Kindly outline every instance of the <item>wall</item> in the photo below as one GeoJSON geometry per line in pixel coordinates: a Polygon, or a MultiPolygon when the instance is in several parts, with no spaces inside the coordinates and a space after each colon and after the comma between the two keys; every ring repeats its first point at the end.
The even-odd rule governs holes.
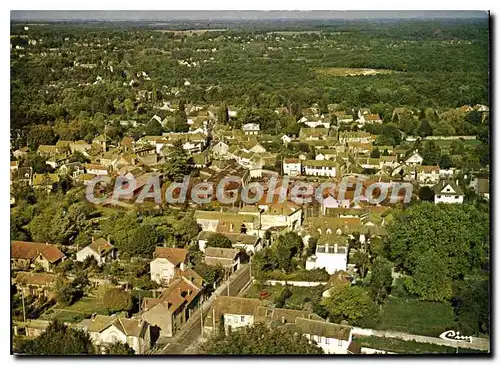
{"type": "MultiPolygon", "coordinates": [[[[278,284],[281,285],[288,285],[302,287],[312,287],[316,286],[325,285],[329,283],[327,282],[318,282],[298,281],[294,281],[274,280],[268,280],[261,283],[261,284],[273,286],[278,284]]],[[[259,283],[259,281],[257,280],[253,280],[253,283],[259,283]]]]}

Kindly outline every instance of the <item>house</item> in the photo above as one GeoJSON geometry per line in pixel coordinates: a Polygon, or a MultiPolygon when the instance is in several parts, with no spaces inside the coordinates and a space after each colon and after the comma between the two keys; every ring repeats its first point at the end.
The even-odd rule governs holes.
{"type": "Polygon", "coordinates": [[[301,163],[300,159],[296,158],[285,158],[283,161],[283,173],[284,175],[293,176],[300,176],[301,174],[301,163]]]}
{"type": "Polygon", "coordinates": [[[229,145],[223,142],[224,141],[220,141],[210,149],[215,157],[225,158],[229,158],[228,153],[229,149],[229,145]]]}
{"type": "Polygon", "coordinates": [[[51,272],[57,264],[64,260],[67,257],[54,245],[45,243],[18,241],[11,241],[11,268],[14,270],[24,270],[40,266],[46,271],[51,272]]]}
{"type": "Polygon", "coordinates": [[[55,155],[59,153],[59,148],[55,145],[39,145],[38,149],[37,150],[37,154],[40,156],[46,157],[50,157],[55,155]]]}
{"type": "Polygon", "coordinates": [[[327,129],[330,129],[330,126],[331,124],[329,120],[308,120],[303,123],[306,125],[310,128],[315,128],[319,127],[327,129]]]}
{"type": "Polygon", "coordinates": [[[92,140],[92,144],[98,145],[101,150],[102,151],[106,151],[108,146],[109,141],[110,143],[110,138],[108,137],[104,134],[105,135],[99,135],[92,140]]]}
{"type": "Polygon", "coordinates": [[[240,252],[238,249],[230,248],[206,247],[204,254],[204,260],[206,264],[210,266],[214,266],[221,265],[225,269],[231,272],[234,272],[238,270],[240,266],[240,252]]]}
{"type": "Polygon", "coordinates": [[[301,162],[304,169],[304,174],[308,176],[316,176],[331,177],[335,177],[337,173],[338,165],[337,161],[329,160],[305,160],[301,162]]]}
{"type": "Polygon", "coordinates": [[[103,349],[107,346],[118,342],[129,345],[135,352],[135,354],[144,354],[151,348],[151,340],[150,327],[148,323],[142,319],[131,319],[113,316],[95,315],[88,319],[85,319],[75,325],[75,327],[88,333],[94,345],[101,347],[103,349]]]}
{"type": "Polygon", "coordinates": [[[340,143],[345,145],[353,142],[366,143],[372,143],[374,139],[374,136],[367,132],[363,131],[353,132],[349,132],[345,131],[343,132],[339,132],[339,141],[340,143]]]}
{"type": "Polygon", "coordinates": [[[23,147],[18,149],[13,152],[13,156],[18,159],[25,157],[29,151],[29,147],[25,146],[23,147]]]}
{"type": "Polygon", "coordinates": [[[229,329],[236,329],[253,325],[256,320],[257,310],[261,304],[260,300],[247,298],[235,297],[219,296],[215,298],[213,305],[213,312],[208,314],[204,322],[204,332],[212,333],[223,326],[226,333],[228,333],[229,329]]]}
{"type": "Polygon", "coordinates": [[[353,122],[354,120],[352,115],[351,114],[347,114],[343,111],[338,111],[333,113],[333,114],[336,118],[337,122],[338,125],[343,124],[349,124],[353,122]]]}
{"type": "Polygon", "coordinates": [[[327,138],[329,133],[329,130],[325,128],[306,128],[304,127],[300,129],[299,134],[299,138],[305,141],[315,141],[327,138]]]}
{"type": "Polygon", "coordinates": [[[358,119],[361,119],[363,115],[371,114],[370,109],[366,108],[362,108],[358,110],[358,119]]]}
{"type": "Polygon", "coordinates": [[[45,190],[48,194],[49,193],[53,190],[55,184],[57,184],[60,180],[60,176],[56,173],[51,173],[39,174],[35,173],[33,177],[33,188],[41,190],[45,190]]]}
{"type": "Polygon", "coordinates": [[[87,151],[91,149],[91,145],[82,140],[78,140],[80,141],[70,142],[69,144],[69,148],[71,152],[71,154],[74,154],[75,152],[79,152],[85,155],[89,155],[87,153],[87,151]]]}
{"type": "Polygon", "coordinates": [[[286,145],[292,141],[292,138],[287,135],[283,135],[281,138],[281,142],[282,141],[284,145],[286,145]]]}
{"type": "Polygon", "coordinates": [[[25,296],[30,296],[40,297],[51,298],[55,296],[55,284],[58,276],[54,274],[48,273],[20,272],[18,272],[14,280],[13,280],[17,287],[19,291],[22,291],[25,296]]]}
{"type": "Polygon", "coordinates": [[[170,284],[168,288],[163,291],[159,298],[144,298],[141,304],[141,318],[148,322],[152,327],[153,332],[159,332],[159,337],[173,337],[182,327],[188,320],[191,316],[193,311],[201,304],[201,294],[202,288],[196,285],[191,281],[185,277],[181,276],[174,279],[170,284]]]}
{"type": "Polygon", "coordinates": [[[314,341],[318,346],[322,348],[325,354],[347,354],[352,341],[352,327],[348,326],[331,323],[323,321],[298,317],[295,320],[294,326],[290,326],[296,331],[305,335],[311,342],[314,341]]]}
{"type": "Polygon", "coordinates": [[[324,268],[330,275],[336,272],[336,271],[347,270],[348,247],[347,246],[347,237],[338,235],[321,235],[317,244],[315,254],[307,259],[306,264],[306,269],[311,270],[320,268],[324,268]]]}
{"type": "Polygon", "coordinates": [[[477,178],[476,180],[477,182],[474,188],[475,192],[487,200],[489,200],[489,179],[485,178],[477,178]]]}
{"type": "Polygon", "coordinates": [[[163,283],[168,283],[174,277],[176,268],[183,270],[187,269],[188,259],[188,252],[186,249],[165,247],[156,247],[153,257],[153,259],[150,263],[150,270],[151,280],[160,284],[163,283]]]}
{"type": "Polygon", "coordinates": [[[407,165],[412,166],[422,165],[423,159],[423,158],[418,152],[418,150],[414,150],[405,160],[405,164],[407,165]]]}
{"type": "Polygon", "coordinates": [[[266,205],[262,204],[258,206],[264,210],[260,217],[262,228],[264,231],[271,227],[284,227],[288,230],[291,231],[299,228],[301,224],[303,211],[301,207],[291,202],[287,201],[282,203],[278,202],[274,203],[270,203],[266,205]]]}
{"type": "Polygon", "coordinates": [[[102,238],[98,238],[96,241],[92,236],[92,243],[89,245],[83,248],[76,253],[76,260],[81,262],[85,261],[89,256],[94,257],[100,267],[101,264],[109,262],[116,258],[116,251],[115,247],[106,240],[102,238]]]}
{"type": "Polygon", "coordinates": [[[88,174],[103,176],[109,175],[108,174],[108,168],[105,166],[101,164],[91,164],[87,163],[83,165],[85,166],[86,172],[88,174]]]}
{"type": "Polygon", "coordinates": [[[259,217],[249,214],[241,214],[228,212],[206,211],[197,210],[194,216],[203,231],[208,231],[222,233],[230,233],[257,234],[260,228],[260,222],[259,217]]]}
{"type": "MultiPolygon", "coordinates": [[[[244,249],[247,253],[254,253],[260,251],[262,248],[262,242],[261,238],[257,236],[237,233],[224,233],[223,235],[228,238],[232,242],[233,248],[240,248],[244,249]]],[[[197,238],[200,251],[204,252],[208,240],[212,235],[217,234],[214,232],[203,231],[199,233],[197,238]]]]}
{"type": "Polygon", "coordinates": [[[259,134],[260,130],[260,125],[255,123],[247,123],[242,126],[242,129],[245,135],[255,135],[259,134]]]}
{"type": "Polygon", "coordinates": [[[364,125],[365,124],[380,124],[382,123],[382,119],[380,118],[379,114],[363,114],[360,118],[360,123],[364,125]]]}
{"type": "Polygon", "coordinates": [[[83,165],[79,162],[70,162],[72,163],[67,163],[62,165],[57,171],[59,175],[68,175],[74,178],[85,173],[85,171],[83,165]]]}
{"type": "Polygon", "coordinates": [[[415,173],[417,182],[422,185],[434,185],[439,181],[440,177],[440,171],[439,166],[420,165],[415,167],[415,173]]]}
{"type": "Polygon", "coordinates": [[[435,204],[441,203],[454,204],[463,204],[464,194],[462,190],[458,185],[458,179],[456,183],[450,180],[440,180],[432,189],[434,192],[434,200],[435,204]]]}

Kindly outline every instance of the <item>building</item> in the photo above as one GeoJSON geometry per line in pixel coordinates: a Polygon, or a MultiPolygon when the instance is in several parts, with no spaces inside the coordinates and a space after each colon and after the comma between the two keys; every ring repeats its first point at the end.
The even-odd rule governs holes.
{"type": "Polygon", "coordinates": [[[418,150],[415,150],[405,160],[405,164],[411,166],[413,166],[422,165],[423,159],[423,158],[418,152],[418,150]]]}
{"type": "Polygon", "coordinates": [[[201,303],[201,294],[202,288],[196,285],[190,280],[182,276],[173,280],[168,288],[164,290],[159,298],[144,298],[141,305],[141,318],[148,322],[152,326],[152,330],[155,336],[164,337],[172,337],[188,320],[193,312],[201,303]]]}
{"type": "Polygon", "coordinates": [[[381,124],[382,122],[382,120],[378,114],[363,114],[360,118],[359,120],[361,124],[381,124]]]}
{"type": "Polygon", "coordinates": [[[300,159],[296,158],[285,158],[283,161],[283,173],[284,175],[293,176],[300,176],[301,174],[301,163],[300,159]]]}
{"type": "Polygon", "coordinates": [[[462,190],[458,185],[458,179],[456,183],[452,181],[442,180],[433,187],[434,195],[434,200],[435,204],[443,203],[448,204],[463,204],[464,194],[462,190]]]}
{"type": "Polygon", "coordinates": [[[23,292],[24,296],[30,296],[50,298],[54,297],[55,288],[55,284],[58,276],[54,274],[48,273],[19,272],[18,272],[14,280],[13,280],[17,287],[19,291],[23,292]]]}
{"type": "Polygon", "coordinates": [[[205,320],[204,331],[211,333],[211,332],[216,331],[223,326],[226,333],[228,333],[229,328],[234,329],[253,325],[255,321],[257,313],[257,310],[261,304],[260,300],[247,298],[233,297],[220,296],[215,298],[213,305],[213,312],[208,314],[205,320]]]}
{"type": "Polygon", "coordinates": [[[88,333],[94,345],[98,346],[103,350],[107,346],[118,342],[129,345],[135,352],[135,354],[144,354],[151,348],[151,340],[150,327],[148,323],[142,319],[129,319],[115,316],[93,315],[90,319],[85,319],[74,326],[79,329],[83,330],[88,333]]]}
{"type": "Polygon", "coordinates": [[[242,129],[245,135],[255,135],[259,134],[260,130],[260,125],[255,123],[247,123],[242,126],[242,129]]]}
{"type": "Polygon", "coordinates": [[[306,264],[306,269],[309,270],[324,268],[330,275],[336,272],[336,271],[347,270],[347,262],[348,254],[347,239],[345,236],[321,235],[317,245],[315,254],[307,259],[306,264]],[[332,245],[328,243],[323,243],[323,241],[327,241],[332,238],[334,238],[336,243],[332,245]],[[326,240],[321,238],[326,237],[326,240]]]}
{"type": "Polygon", "coordinates": [[[274,204],[258,206],[266,210],[261,215],[261,221],[262,229],[266,230],[271,227],[283,227],[290,231],[298,229],[301,225],[303,212],[301,207],[290,202],[278,203],[280,202],[274,204]]]}
{"type": "MultiPolygon", "coordinates": [[[[234,248],[240,248],[244,249],[248,253],[254,253],[260,251],[262,248],[262,242],[261,238],[257,236],[244,234],[234,233],[224,233],[223,235],[231,241],[234,248]]],[[[211,236],[217,234],[214,232],[203,231],[198,234],[198,244],[200,251],[204,252],[205,250],[206,244],[211,236]]]]}
{"type": "Polygon", "coordinates": [[[221,265],[225,269],[231,272],[234,272],[238,270],[240,266],[240,252],[238,249],[230,248],[206,247],[204,254],[204,260],[206,264],[210,266],[214,266],[221,265]]]}
{"type": "Polygon", "coordinates": [[[188,252],[186,249],[165,247],[157,247],[154,252],[153,259],[150,263],[150,270],[151,280],[161,284],[170,282],[173,278],[177,268],[183,271],[187,269],[188,259],[188,252]]]}
{"type": "Polygon", "coordinates": [[[415,177],[417,182],[422,185],[434,185],[439,181],[440,177],[440,171],[439,166],[425,165],[418,165],[415,169],[415,177]]]}
{"type": "Polygon", "coordinates": [[[477,182],[474,187],[475,193],[483,197],[484,199],[489,200],[489,180],[486,178],[476,178],[477,182]]]}
{"type": "Polygon", "coordinates": [[[338,166],[338,164],[336,161],[330,160],[303,160],[302,165],[304,170],[304,174],[308,176],[336,177],[338,166]]]}
{"type": "Polygon", "coordinates": [[[348,349],[352,341],[352,327],[316,320],[299,317],[295,319],[295,323],[292,327],[299,333],[303,334],[312,342],[314,341],[318,346],[322,348],[325,354],[348,354],[348,349]]]}
{"type": "Polygon", "coordinates": [[[102,238],[98,238],[96,241],[92,236],[92,243],[78,251],[76,255],[76,260],[81,262],[85,261],[89,256],[93,257],[97,262],[99,266],[103,264],[111,261],[116,258],[116,251],[115,247],[106,240],[102,238]]]}
{"type": "Polygon", "coordinates": [[[108,175],[108,169],[105,165],[99,164],[90,164],[88,163],[84,165],[86,170],[86,173],[89,174],[96,175],[100,175],[104,176],[108,175]]]}
{"type": "Polygon", "coordinates": [[[18,241],[11,241],[11,266],[13,270],[28,270],[37,266],[41,266],[46,271],[50,272],[54,270],[55,266],[67,257],[54,245],[45,243],[18,241]]]}

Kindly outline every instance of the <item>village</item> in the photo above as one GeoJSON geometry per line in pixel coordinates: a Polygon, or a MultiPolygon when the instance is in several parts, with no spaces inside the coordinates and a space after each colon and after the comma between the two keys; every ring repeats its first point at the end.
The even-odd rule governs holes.
{"type": "MultiPolygon", "coordinates": [[[[385,200],[373,205],[363,194],[370,183],[378,183],[390,190],[394,183],[407,182],[415,186],[410,204],[423,198],[434,203],[463,204],[466,188],[484,199],[489,199],[489,185],[483,170],[466,176],[459,169],[426,164],[418,147],[430,142],[476,141],[476,136],[441,137],[437,136],[420,137],[404,136],[398,146],[377,145],[377,136],[364,130],[367,125],[383,123],[380,117],[366,109],[360,109],[355,116],[329,105],[330,113],[322,114],[314,107],[303,111],[298,135],[268,135],[261,133],[259,123],[247,123],[236,129],[231,127],[231,118],[237,118],[237,108],[226,110],[226,122],[220,120],[220,107],[186,105],[187,133],[164,132],[159,135],[146,135],[136,139],[126,136],[119,141],[113,140],[104,133],[95,137],[91,142],[59,140],[55,145],[40,145],[35,152],[51,167],[51,173],[34,173],[31,167],[21,167],[20,162],[31,151],[26,146],[11,152],[16,160],[11,161],[11,186],[31,186],[37,194],[50,194],[66,180],[73,189],[85,189],[94,178],[105,176],[111,181],[124,176],[133,177],[136,182],[135,188],[118,202],[107,200],[105,204],[108,209],[134,209],[133,203],[150,177],[157,176],[165,190],[172,183],[165,176],[164,165],[175,159],[181,148],[193,166],[192,181],[217,184],[227,176],[237,177],[224,185],[232,193],[251,184],[259,183],[265,191],[250,204],[235,199],[224,205],[213,196],[206,195],[203,205],[188,200],[174,205],[192,210],[199,232],[185,248],[157,246],[148,264],[150,280],[158,286],[140,299],[133,311],[127,310],[110,315],[87,313],[88,317],[69,324],[89,332],[94,343],[103,347],[116,341],[128,344],[138,354],[167,351],[179,334],[194,326],[189,321],[193,316],[201,317],[202,326],[197,341],[215,332],[222,325],[226,330],[259,323],[288,326],[314,340],[326,353],[339,354],[381,352],[385,351],[357,346],[352,340],[353,326],[331,323],[312,311],[273,307],[263,290],[257,298],[246,298],[244,292],[261,281],[275,285],[322,286],[324,298],[338,285],[349,285],[359,279],[362,268],[355,258],[359,251],[367,254],[371,241],[383,239],[395,205],[385,200]],[[300,255],[306,254],[303,268],[290,275],[257,275],[251,272],[253,256],[292,234],[299,238],[300,255]],[[316,187],[325,182],[339,183],[346,178],[354,182],[341,199],[334,198],[334,190],[324,189],[322,202],[301,205],[279,198],[296,184],[309,183],[316,187]],[[218,281],[207,284],[207,280],[192,268],[189,245],[200,251],[205,265],[219,267],[223,273],[218,281]],[[265,147],[274,143],[282,144],[290,153],[285,156],[265,147]],[[244,282],[229,289],[230,282],[236,275],[245,277],[244,282]],[[342,131],[339,127],[345,125],[355,126],[356,131],[342,131]],[[357,181],[361,181],[361,196],[354,195],[357,181]],[[74,156],[83,156],[87,162],[71,162],[74,156]],[[430,195],[419,194],[425,188],[430,195]]],[[[48,242],[12,241],[11,251],[12,281],[22,297],[24,313],[26,297],[47,312],[47,303],[57,299],[58,267],[71,261],[103,267],[120,260],[120,251],[113,245],[114,237],[88,237],[88,245],[73,250],[48,242]]],[[[50,322],[23,313],[24,321],[14,321],[14,330],[17,335],[37,336],[50,322]]],[[[121,291],[134,290],[120,276],[109,279],[91,276],[89,286],[96,291],[102,286],[121,291]]],[[[165,121],[155,114],[149,123],[163,126],[165,121]]],[[[487,113],[487,107],[476,106],[469,109],[487,113]]],[[[114,184],[104,184],[104,190],[110,191],[114,184]]],[[[12,195],[11,206],[17,205],[12,195]]]]}

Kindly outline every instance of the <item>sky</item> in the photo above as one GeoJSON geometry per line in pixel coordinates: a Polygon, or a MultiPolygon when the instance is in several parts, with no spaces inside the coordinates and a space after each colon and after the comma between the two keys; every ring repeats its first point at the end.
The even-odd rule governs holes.
{"type": "Polygon", "coordinates": [[[143,10],[137,11],[122,11],[118,10],[108,11],[56,11],[52,10],[40,11],[21,11],[11,10],[11,20],[18,21],[47,21],[70,20],[98,20],[117,21],[148,20],[155,21],[188,20],[228,20],[247,19],[251,20],[258,19],[344,19],[348,20],[363,19],[398,19],[421,18],[456,18],[460,19],[473,18],[488,18],[488,13],[484,11],[388,11],[384,10],[378,11],[234,11],[174,11],[170,10],[150,11],[143,10]]]}

